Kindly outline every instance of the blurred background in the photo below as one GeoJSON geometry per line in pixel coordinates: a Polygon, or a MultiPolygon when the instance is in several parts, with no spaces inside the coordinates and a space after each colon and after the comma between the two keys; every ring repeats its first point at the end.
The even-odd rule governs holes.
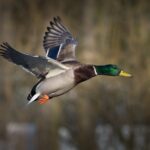
{"type": "Polygon", "coordinates": [[[150,56],[150,1],[146,0],[117,0],[113,1],[109,0],[75,0],[77,1],[66,0],[0,0],[0,43],[6,41],[21,52],[36,55],[45,55],[42,43],[44,34],[49,23],[53,16],[60,16],[65,24],[79,42],[76,53],[79,61],[89,64],[117,64],[126,71],[134,75],[134,78],[128,78],[99,76],[92,79],[81,84],[67,94],[53,99],[46,104],[42,106],[36,103],[31,104],[30,106],[26,107],[27,102],[26,98],[32,87],[38,80],[21,69],[1,58],[0,59],[0,150],[39,150],[43,149],[58,150],[150,150],[150,56]]]}

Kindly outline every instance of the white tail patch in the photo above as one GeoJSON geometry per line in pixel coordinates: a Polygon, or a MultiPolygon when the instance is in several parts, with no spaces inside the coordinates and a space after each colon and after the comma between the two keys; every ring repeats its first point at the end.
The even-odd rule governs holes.
{"type": "Polygon", "coordinates": [[[28,106],[30,104],[37,99],[40,95],[40,93],[36,93],[30,100],[27,104],[28,106]]]}

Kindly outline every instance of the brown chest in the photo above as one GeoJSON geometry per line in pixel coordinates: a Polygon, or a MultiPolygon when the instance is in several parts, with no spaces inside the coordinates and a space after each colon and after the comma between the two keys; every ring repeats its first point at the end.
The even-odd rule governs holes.
{"type": "Polygon", "coordinates": [[[83,65],[81,66],[80,66],[74,70],[75,78],[75,84],[77,84],[81,82],[85,81],[95,76],[96,76],[95,73],[93,66],[89,65],[83,65]]]}

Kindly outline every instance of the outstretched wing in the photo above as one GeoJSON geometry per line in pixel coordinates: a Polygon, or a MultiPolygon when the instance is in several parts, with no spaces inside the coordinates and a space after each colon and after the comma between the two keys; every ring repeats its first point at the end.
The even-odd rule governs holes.
{"type": "Polygon", "coordinates": [[[77,42],[72,36],[68,29],[61,23],[61,19],[58,17],[54,17],[53,21],[50,21],[50,27],[47,27],[47,30],[49,31],[45,32],[45,34],[43,44],[44,48],[46,52],[47,56],[51,58],[59,61],[62,62],[76,60],[75,55],[75,48],[77,44],[77,42]]]}
{"type": "Polygon", "coordinates": [[[51,59],[46,59],[45,57],[37,56],[32,56],[25,54],[19,52],[14,49],[7,43],[3,43],[0,48],[0,55],[2,56],[6,59],[16,64],[21,66],[27,71],[28,71],[33,74],[37,77],[39,78],[44,77],[48,74],[49,74],[50,71],[54,72],[54,70],[57,70],[57,72],[61,72],[62,70],[66,70],[67,68],[67,67],[56,61],[51,59]]]}

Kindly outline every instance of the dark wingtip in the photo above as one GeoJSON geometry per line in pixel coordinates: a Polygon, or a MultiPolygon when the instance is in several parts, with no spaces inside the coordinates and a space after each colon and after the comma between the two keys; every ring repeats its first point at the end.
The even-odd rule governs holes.
{"type": "Polygon", "coordinates": [[[51,21],[50,20],[50,25],[53,26],[55,24],[51,21]]]}
{"type": "Polygon", "coordinates": [[[46,37],[46,36],[43,37],[45,41],[46,37]]]}
{"type": "Polygon", "coordinates": [[[55,17],[53,18],[54,22],[57,22],[57,17],[55,17]]]}
{"type": "Polygon", "coordinates": [[[5,45],[5,42],[2,42],[2,44],[0,44],[1,47],[5,45]]]}
{"type": "Polygon", "coordinates": [[[47,29],[49,32],[51,28],[49,27],[47,27],[47,29]]]}
{"type": "Polygon", "coordinates": [[[61,22],[61,18],[58,16],[57,16],[53,18],[54,22],[56,23],[57,22],[61,22]]]}
{"type": "Polygon", "coordinates": [[[0,56],[4,57],[4,58],[8,59],[8,51],[9,47],[7,46],[9,46],[7,42],[3,42],[0,46],[0,56]]]}
{"type": "Polygon", "coordinates": [[[4,48],[0,50],[3,50],[7,48],[7,46],[8,43],[7,42],[3,42],[0,46],[2,47],[0,48],[4,48]]]}
{"type": "Polygon", "coordinates": [[[10,48],[12,47],[6,42],[3,42],[0,46],[5,49],[10,48]]]}
{"type": "Polygon", "coordinates": [[[10,45],[6,42],[1,43],[6,46],[10,45]]]}
{"type": "Polygon", "coordinates": [[[45,32],[45,36],[47,36],[49,32],[45,32]]]}
{"type": "Polygon", "coordinates": [[[3,47],[3,44],[0,44],[0,47],[3,47]]]}
{"type": "Polygon", "coordinates": [[[61,21],[61,19],[58,15],[57,17],[57,20],[60,21],[61,21]]]}

